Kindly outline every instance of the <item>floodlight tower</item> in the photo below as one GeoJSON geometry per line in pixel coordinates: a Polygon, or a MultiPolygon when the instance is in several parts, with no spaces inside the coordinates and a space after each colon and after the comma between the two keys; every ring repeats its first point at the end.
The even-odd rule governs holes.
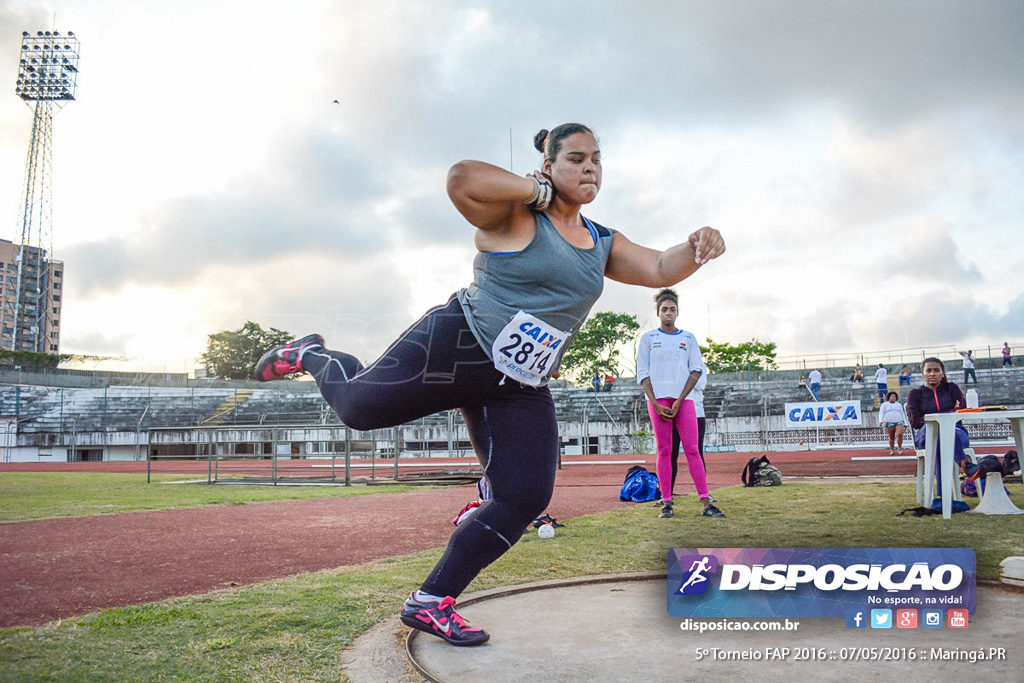
{"type": "MultiPolygon", "coordinates": [[[[39,31],[34,35],[23,31],[16,94],[35,110],[25,174],[25,182],[21,213],[21,240],[17,250],[16,292],[14,298],[4,297],[3,324],[0,333],[0,347],[16,351],[57,352],[59,337],[54,315],[61,308],[53,298],[63,278],[62,266],[48,257],[52,250],[52,117],[76,97],[80,43],[73,32],[39,31]]],[[[9,272],[5,271],[3,280],[10,285],[9,272]]]]}

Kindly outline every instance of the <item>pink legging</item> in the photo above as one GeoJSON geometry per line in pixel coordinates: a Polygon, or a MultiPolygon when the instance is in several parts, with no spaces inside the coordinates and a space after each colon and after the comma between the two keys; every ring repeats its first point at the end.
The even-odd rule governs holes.
{"type": "MultiPolygon", "coordinates": [[[[666,420],[659,416],[652,404],[648,401],[648,410],[657,445],[657,462],[656,467],[663,500],[667,503],[672,501],[672,437],[673,423],[679,435],[689,471],[699,497],[706,498],[708,494],[705,468],[698,449],[698,428],[694,403],[690,400],[684,400],[672,421],[666,420]]],[[[657,403],[670,408],[675,399],[666,398],[659,398],[657,403]]]]}

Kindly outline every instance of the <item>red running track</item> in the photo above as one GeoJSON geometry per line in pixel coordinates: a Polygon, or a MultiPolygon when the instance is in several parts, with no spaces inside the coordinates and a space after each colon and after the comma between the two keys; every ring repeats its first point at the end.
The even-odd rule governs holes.
{"type": "MultiPolygon", "coordinates": [[[[452,529],[449,519],[476,494],[471,484],[440,489],[336,499],[265,503],[3,523],[0,531],[0,626],[35,625],[115,606],[144,603],[324,569],[358,564],[444,545],[452,529]]],[[[548,513],[560,520],[630,506],[617,500],[628,464],[570,464],[574,462],[642,460],[653,473],[655,456],[577,456],[565,458],[548,513]]],[[[769,454],[785,476],[914,475],[914,461],[852,461],[851,456],[884,455],[884,451],[809,451],[769,454]]],[[[146,462],[105,463],[10,463],[0,465],[0,472],[33,471],[145,472],[146,462]]],[[[715,489],[739,484],[742,468],[753,453],[707,454],[709,487],[715,489]]],[[[694,492],[684,473],[677,486],[677,495],[694,492]]],[[[195,462],[195,472],[205,474],[206,464],[195,462]]]]}

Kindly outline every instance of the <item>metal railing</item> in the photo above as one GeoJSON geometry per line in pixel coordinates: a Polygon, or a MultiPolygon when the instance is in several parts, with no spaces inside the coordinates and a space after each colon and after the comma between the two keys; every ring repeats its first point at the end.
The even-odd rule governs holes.
{"type": "Polygon", "coordinates": [[[413,424],[368,431],[358,431],[345,426],[316,424],[285,426],[211,427],[149,430],[147,447],[147,482],[156,474],[205,474],[207,483],[327,483],[351,485],[354,478],[372,483],[382,479],[397,481],[419,481],[427,477],[479,478],[481,471],[470,449],[471,460],[465,461],[467,439],[464,426],[453,422],[441,432],[435,427],[433,431],[445,437],[443,442],[433,442],[438,448],[423,448],[423,426],[413,424]]]}

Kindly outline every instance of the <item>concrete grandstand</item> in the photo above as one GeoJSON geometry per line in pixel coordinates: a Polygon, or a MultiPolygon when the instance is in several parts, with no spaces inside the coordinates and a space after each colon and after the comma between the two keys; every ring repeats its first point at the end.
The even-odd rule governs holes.
{"type": "MultiPolygon", "coordinates": [[[[391,457],[396,447],[401,455],[461,456],[471,454],[467,434],[457,411],[433,415],[400,428],[367,433],[347,431],[310,381],[277,381],[270,384],[190,379],[184,374],[112,373],[60,370],[31,371],[0,365],[0,425],[3,462],[63,462],[89,460],[142,460],[155,457],[198,458],[227,455],[316,457],[337,452],[341,440],[357,443],[356,451],[391,457]]],[[[876,425],[877,395],[873,382],[851,383],[852,367],[826,368],[820,394],[821,401],[859,401],[863,410],[862,425],[839,429],[787,429],[783,415],[785,404],[814,400],[798,383],[799,370],[713,374],[704,395],[708,422],[707,451],[798,449],[834,445],[880,447],[882,436],[876,425]]],[[[650,453],[653,445],[643,392],[633,378],[620,378],[612,391],[599,393],[557,382],[552,386],[565,455],[650,453]]],[[[1024,367],[979,368],[977,389],[983,405],[1024,406],[1024,367]]],[[[1009,427],[998,422],[970,426],[972,438],[1001,441],[1009,438],[1009,427]]],[[[906,393],[890,372],[890,387],[906,393]]],[[[914,374],[913,386],[920,385],[920,374],[914,374]]]]}

